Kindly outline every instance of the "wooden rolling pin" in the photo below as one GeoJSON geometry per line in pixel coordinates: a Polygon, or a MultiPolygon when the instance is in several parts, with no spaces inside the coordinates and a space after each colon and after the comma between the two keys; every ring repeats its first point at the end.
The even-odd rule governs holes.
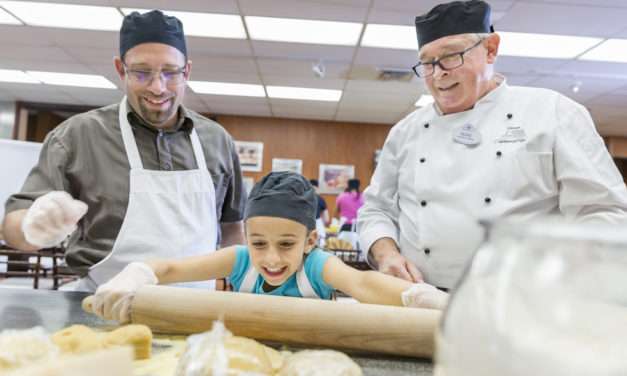
{"type": "MultiPolygon", "coordinates": [[[[227,328],[236,335],[265,340],[302,345],[310,345],[414,357],[429,358],[434,354],[434,334],[442,312],[435,310],[387,306],[381,305],[341,303],[333,301],[262,295],[159,286],[144,286],[136,293],[131,306],[132,323],[148,325],[155,333],[174,334],[190,334],[211,330],[213,320],[223,320],[227,328]]],[[[91,313],[90,296],[83,301],[83,308],[91,313]]]]}

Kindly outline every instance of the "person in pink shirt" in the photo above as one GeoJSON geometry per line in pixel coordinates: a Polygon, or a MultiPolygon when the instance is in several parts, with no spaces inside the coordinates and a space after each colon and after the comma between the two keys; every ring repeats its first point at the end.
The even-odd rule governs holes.
{"type": "Polygon", "coordinates": [[[341,221],[342,217],[345,221],[339,231],[351,231],[353,223],[356,219],[358,210],[364,204],[363,196],[360,191],[360,179],[349,179],[347,189],[336,198],[336,215],[341,221]]]}

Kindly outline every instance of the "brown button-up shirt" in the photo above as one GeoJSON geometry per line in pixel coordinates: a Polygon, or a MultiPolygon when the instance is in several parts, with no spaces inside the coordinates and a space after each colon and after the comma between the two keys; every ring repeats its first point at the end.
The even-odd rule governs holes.
{"type": "MultiPolygon", "coordinates": [[[[21,191],[11,196],[6,202],[6,212],[29,208],[35,199],[52,190],[64,190],[90,207],[79,223],[78,230],[70,237],[66,255],[67,264],[82,275],[86,274],[88,267],[102,260],[112,249],[125,216],[129,197],[129,164],[122,138],[118,118],[119,103],[71,117],[48,134],[44,142],[38,163],[30,173],[21,191]]],[[[232,138],[219,124],[181,106],[179,113],[179,120],[174,130],[162,131],[145,124],[132,110],[127,113],[136,141],[144,168],[152,170],[183,170],[196,169],[197,165],[191,144],[190,132],[193,127],[198,134],[215,189],[217,218],[219,222],[234,222],[242,220],[246,196],[242,181],[239,162],[232,138]]]]}

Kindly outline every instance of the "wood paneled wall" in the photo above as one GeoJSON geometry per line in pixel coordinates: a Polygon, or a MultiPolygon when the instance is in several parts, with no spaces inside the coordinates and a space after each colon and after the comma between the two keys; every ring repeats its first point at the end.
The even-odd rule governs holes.
{"type": "MultiPolygon", "coordinates": [[[[355,166],[355,176],[361,180],[362,191],[368,184],[374,169],[374,152],[382,147],[391,125],[331,122],[322,121],[219,115],[214,117],[236,140],[264,142],[262,172],[244,172],[245,176],[253,177],[255,182],[271,171],[272,163],[272,158],[302,159],[303,163],[303,175],[309,179],[319,177],[319,164],[347,164],[355,166]]],[[[323,195],[328,206],[330,215],[334,215],[336,195],[323,195]]]]}

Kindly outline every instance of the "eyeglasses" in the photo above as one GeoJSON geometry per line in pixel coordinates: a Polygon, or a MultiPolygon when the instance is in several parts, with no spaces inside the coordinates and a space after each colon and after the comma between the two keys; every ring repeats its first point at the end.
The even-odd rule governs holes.
{"type": "Polygon", "coordinates": [[[438,65],[442,70],[447,71],[460,67],[464,64],[464,54],[481,44],[484,39],[480,39],[477,43],[459,52],[449,54],[441,57],[431,62],[420,62],[413,66],[412,68],[414,72],[418,77],[423,78],[428,77],[434,74],[436,65],[438,65]]]}
{"type": "Polygon", "coordinates": [[[136,83],[142,85],[146,85],[150,84],[155,76],[159,75],[160,80],[166,84],[179,85],[185,82],[186,67],[182,67],[174,70],[170,69],[158,71],[135,69],[130,69],[124,64],[125,71],[130,79],[136,83]]]}

